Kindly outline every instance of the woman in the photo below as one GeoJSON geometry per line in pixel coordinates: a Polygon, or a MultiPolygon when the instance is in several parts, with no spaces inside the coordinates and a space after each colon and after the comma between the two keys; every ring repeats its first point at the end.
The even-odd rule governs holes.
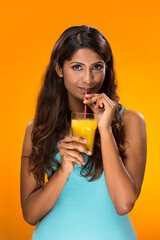
{"type": "Polygon", "coordinates": [[[76,26],[68,29],[62,34],[54,46],[50,61],[46,71],[43,84],[38,99],[35,117],[27,126],[23,144],[21,172],[21,200],[24,219],[31,225],[35,225],[39,222],[33,234],[32,239],[80,240],[78,239],[91,240],[133,240],[138,239],[129,218],[128,214],[132,209],[140,193],[145,169],[146,155],[146,137],[145,122],[143,116],[137,112],[125,109],[120,105],[116,90],[112,51],[105,37],[95,28],[87,26],[76,26]],[[98,124],[93,155],[84,145],[86,139],[76,136],[72,136],[71,125],[71,112],[83,112],[85,103],[88,107],[88,111],[96,113],[98,117],[98,124]],[[48,176],[48,182],[45,184],[45,172],[48,176]],[[80,154],[80,151],[88,155],[80,154]],[[88,94],[84,95],[87,89],[88,94]]]}

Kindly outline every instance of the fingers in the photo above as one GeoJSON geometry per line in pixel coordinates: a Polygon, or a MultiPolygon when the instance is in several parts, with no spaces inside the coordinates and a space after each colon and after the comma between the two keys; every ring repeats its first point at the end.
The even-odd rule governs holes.
{"type": "Polygon", "coordinates": [[[74,141],[76,141],[82,143],[82,144],[87,143],[87,140],[82,137],[78,136],[70,136],[65,138],[61,140],[60,139],[60,143],[64,142],[68,143],[74,141]]]}
{"type": "Polygon", "coordinates": [[[115,104],[115,102],[108,98],[105,94],[101,94],[97,100],[96,104],[96,108],[99,108],[99,105],[101,109],[102,108],[105,106],[107,107],[108,106],[112,108],[114,108],[115,104]]]}
{"type": "Polygon", "coordinates": [[[60,141],[61,146],[66,148],[69,149],[74,149],[80,151],[78,152],[83,152],[89,155],[93,154],[92,153],[90,150],[83,145],[81,144],[86,144],[87,142],[87,140],[82,137],[78,136],[70,136],[60,141]]]}
{"type": "Polygon", "coordinates": [[[83,101],[88,103],[86,104],[90,103],[92,103],[96,102],[100,95],[101,94],[86,94],[85,97],[88,98],[83,101]]]}
{"type": "MultiPolygon", "coordinates": [[[[61,146],[58,147],[60,148],[64,148],[70,150],[77,150],[77,151],[86,153],[87,155],[91,155],[92,153],[90,150],[81,144],[77,142],[67,142],[63,141],[63,143],[61,140],[61,146]]],[[[84,145],[84,142],[83,143],[84,145]]]]}
{"type": "Polygon", "coordinates": [[[81,165],[85,165],[85,163],[84,159],[80,153],[76,151],[67,150],[65,149],[61,149],[60,152],[63,156],[63,161],[68,162],[66,161],[77,163],[81,168],[81,165]]]}
{"type": "Polygon", "coordinates": [[[96,94],[92,93],[94,94],[87,94],[84,96],[88,99],[83,101],[85,102],[84,103],[90,106],[92,110],[93,107],[94,109],[103,108],[109,106],[112,108],[115,108],[117,105],[118,104],[114,101],[113,101],[104,94],[105,93],[100,94],[96,94]],[[96,102],[96,105],[94,105],[94,102],[96,102]]]}
{"type": "Polygon", "coordinates": [[[59,153],[60,151],[61,158],[64,164],[67,164],[67,162],[71,162],[78,163],[79,167],[80,167],[83,165],[85,165],[85,163],[84,159],[80,153],[81,152],[83,152],[87,154],[87,155],[91,155],[92,153],[88,148],[83,145],[83,144],[87,143],[87,140],[81,137],[77,136],[70,136],[60,141],[60,143],[58,147],[59,153]]]}

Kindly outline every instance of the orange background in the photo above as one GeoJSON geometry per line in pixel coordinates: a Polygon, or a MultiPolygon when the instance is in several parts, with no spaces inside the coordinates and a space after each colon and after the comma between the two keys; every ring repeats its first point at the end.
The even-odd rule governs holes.
{"type": "Polygon", "coordinates": [[[146,120],[148,141],[148,155],[145,176],[140,197],[137,201],[134,208],[130,214],[131,219],[140,240],[159,239],[160,233],[159,221],[160,211],[159,205],[160,199],[159,176],[160,176],[159,125],[160,114],[158,102],[159,102],[160,78],[159,70],[160,64],[160,35],[159,31],[160,21],[160,9],[159,0],[154,0],[150,1],[144,0],[126,1],[128,0],[74,1],[30,1],[12,1],[10,0],[0,4],[0,21],[1,25],[0,30],[0,53],[1,57],[0,64],[0,111],[1,115],[0,122],[1,169],[0,204],[0,239],[5,240],[29,240],[35,227],[30,226],[23,220],[20,203],[20,191],[19,187],[20,179],[20,159],[24,135],[26,126],[31,119],[33,119],[36,102],[36,97],[40,87],[41,82],[41,78],[49,61],[51,52],[56,40],[65,29],[71,26],[84,24],[93,26],[102,32],[110,42],[113,52],[115,63],[116,74],[119,82],[119,93],[122,104],[129,109],[132,109],[142,113],[146,120]]]}

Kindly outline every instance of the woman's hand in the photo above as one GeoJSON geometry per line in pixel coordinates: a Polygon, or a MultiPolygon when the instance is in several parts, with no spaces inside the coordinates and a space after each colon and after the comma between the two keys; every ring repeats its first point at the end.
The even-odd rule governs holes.
{"type": "Polygon", "coordinates": [[[113,117],[117,104],[117,103],[108,98],[104,93],[100,94],[92,93],[94,94],[86,94],[85,97],[86,100],[83,101],[85,105],[86,103],[96,115],[97,113],[98,127],[99,131],[103,131],[105,129],[111,129],[111,125],[113,117]],[[96,104],[93,103],[97,102],[96,103],[96,104]]]}
{"type": "Polygon", "coordinates": [[[70,175],[72,172],[76,163],[78,163],[79,167],[80,167],[83,165],[85,165],[85,163],[84,159],[80,153],[81,152],[83,152],[87,154],[87,155],[91,155],[91,153],[88,148],[87,148],[82,144],[86,144],[87,140],[81,137],[77,136],[70,136],[60,141],[60,143],[58,147],[59,153],[60,151],[61,161],[61,165],[62,171],[66,171],[65,172],[70,175]]]}

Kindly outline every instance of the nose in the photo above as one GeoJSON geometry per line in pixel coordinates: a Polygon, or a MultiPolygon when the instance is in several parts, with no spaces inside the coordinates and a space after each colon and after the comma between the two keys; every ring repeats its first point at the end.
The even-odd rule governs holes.
{"type": "Polygon", "coordinates": [[[91,70],[87,68],[88,69],[85,69],[83,77],[82,82],[87,84],[88,86],[93,82],[93,78],[92,71],[91,70]]]}

